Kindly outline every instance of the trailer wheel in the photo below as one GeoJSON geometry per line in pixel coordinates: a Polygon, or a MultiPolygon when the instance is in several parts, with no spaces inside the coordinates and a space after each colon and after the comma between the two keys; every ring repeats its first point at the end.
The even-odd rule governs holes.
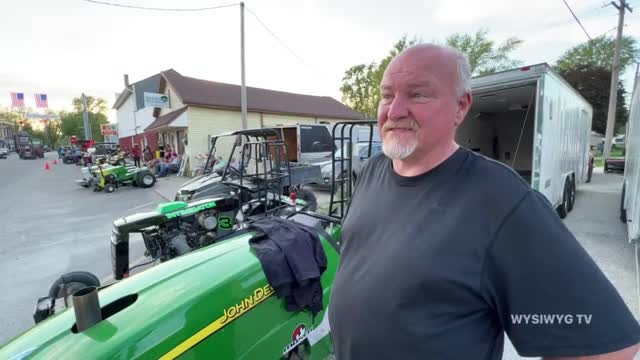
{"type": "Polygon", "coordinates": [[[576,192],[575,180],[572,177],[569,183],[569,192],[567,208],[567,212],[571,212],[573,209],[575,204],[576,192]]]}
{"type": "Polygon", "coordinates": [[[562,219],[566,218],[566,217],[568,213],[568,205],[569,189],[569,185],[568,181],[565,181],[565,184],[562,197],[562,202],[558,208],[557,211],[560,218],[562,219]]]}
{"type": "Polygon", "coordinates": [[[620,211],[620,220],[621,222],[626,224],[627,222],[627,215],[626,210],[624,207],[624,202],[626,190],[626,184],[623,184],[622,193],[621,192],[620,211]]]}

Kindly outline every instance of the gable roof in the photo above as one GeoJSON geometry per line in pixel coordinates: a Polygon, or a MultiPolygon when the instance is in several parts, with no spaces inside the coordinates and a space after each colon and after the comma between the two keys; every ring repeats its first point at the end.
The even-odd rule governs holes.
{"type": "Polygon", "coordinates": [[[188,109],[188,106],[185,106],[161,116],[157,117],[157,119],[144,129],[144,131],[151,130],[167,126],[175,120],[188,109]]]}
{"type": "Polygon", "coordinates": [[[161,78],[161,72],[131,84],[122,91],[117,98],[112,108],[116,110],[120,108],[129,97],[133,91],[135,86],[137,104],[138,106],[138,110],[144,108],[144,92],[158,92],[159,90],[161,78]]]}
{"type": "MultiPolygon", "coordinates": [[[[251,87],[246,87],[247,99],[247,111],[260,112],[341,119],[358,120],[365,120],[364,116],[349,107],[330,97],[306,95],[278,91],[251,87]]],[[[174,69],[161,72],[163,79],[161,87],[166,86],[165,80],[171,85],[183,104],[218,108],[241,109],[241,86],[237,85],[204,80],[183,76],[174,69]]]]}

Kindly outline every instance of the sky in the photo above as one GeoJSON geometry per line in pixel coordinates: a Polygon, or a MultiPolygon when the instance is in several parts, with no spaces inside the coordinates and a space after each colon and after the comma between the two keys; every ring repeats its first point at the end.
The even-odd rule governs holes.
{"type": "MultiPolygon", "coordinates": [[[[521,38],[525,43],[511,56],[528,64],[545,62],[553,64],[563,52],[588,39],[561,0],[460,0],[376,0],[318,0],[246,0],[245,20],[246,84],[250,86],[306,94],[332,97],[341,101],[339,89],[345,70],[354,65],[378,60],[386,56],[393,44],[404,35],[442,43],[447,36],[457,32],[473,33],[481,28],[487,28],[491,39],[500,42],[510,37],[521,38]],[[266,30],[253,14],[270,29],[266,30]]],[[[123,74],[128,74],[132,83],[171,68],[186,76],[240,85],[240,6],[197,12],[169,12],[147,11],[95,4],[82,0],[23,0],[0,2],[0,107],[10,106],[9,92],[24,92],[27,106],[35,107],[33,93],[46,93],[49,98],[49,107],[55,110],[70,110],[72,98],[84,93],[106,99],[110,108],[115,103],[115,94],[124,90],[123,74]]],[[[607,33],[614,37],[618,11],[603,0],[566,0],[592,37],[607,33]]],[[[171,8],[194,8],[233,4],[234,0],[105,0],[114,3],[141,6],[171,8]]],[[[640,9],[626,15],[624,33],[640,40],[640,13],[640,9]]],[[[635,67],[629,67],[622,78],[630,92],[635,67]]],[[[627,0],[631,7],[640,6],[640,0],[627,0]]],[[[115,111],[110,109],[109,120],[115,122],[115,111]]]]}

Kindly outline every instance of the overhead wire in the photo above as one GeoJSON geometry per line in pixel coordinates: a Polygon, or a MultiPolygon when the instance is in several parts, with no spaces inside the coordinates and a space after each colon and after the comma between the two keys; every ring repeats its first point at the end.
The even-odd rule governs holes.
{"type": "Polygon", "coordinates": [[[141,10],[162,11],[185,12],[192,12],[205,11],[223,8],[235,6],[239,6],[239,3],[206,7],[196,8],[165,8],[147,7],[117,3],[108,2],[104,1],[92,0],[83,0],[83,1],[96,4],[112,6],[117,7],[128,8],[141,10]]]}
{"type": "Polygon", "coordinates": [[[585,28],[570,6],[569,5],[566,0],[562,0],[572,15],[573,17],[579,25],[589,40],[591,41],[593,40],[586,30],[585,28]]]}

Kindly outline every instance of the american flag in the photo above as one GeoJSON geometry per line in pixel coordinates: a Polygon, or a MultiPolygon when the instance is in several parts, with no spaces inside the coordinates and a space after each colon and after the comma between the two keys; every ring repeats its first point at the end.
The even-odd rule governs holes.
{"type": "Polygon", "coordinates": [[[35,96],[36,107],[41,108],[46,108],[48,107],[47,96],[46,94],[37,94],[33,95],[35,96]]]}
{"type": "Polygon", "coordinates": [[[18,93],[12,92],[10,93],[12,102],[12,107],[23,108],[24,108],[24,93],[18,93]]]}

